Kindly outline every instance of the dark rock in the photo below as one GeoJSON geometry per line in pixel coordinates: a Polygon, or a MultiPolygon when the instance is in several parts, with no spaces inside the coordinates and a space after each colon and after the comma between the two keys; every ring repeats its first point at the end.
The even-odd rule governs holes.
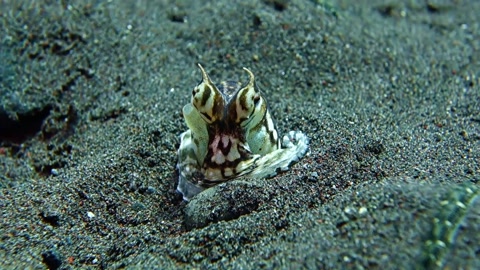
{"type": "Polygon", "coordinates": [[[243,215],[248,214],[258,209],[260,205],[269,199],[269,194],[262,186],[254,180],[249,181],[241,180],[229,182],[208,189],[195,196],[187,205],[185,211],[185,226],[187,230],[204,227],[211,223],[215,223],[223,220],[225,221],[235,219],[243,215]]]}

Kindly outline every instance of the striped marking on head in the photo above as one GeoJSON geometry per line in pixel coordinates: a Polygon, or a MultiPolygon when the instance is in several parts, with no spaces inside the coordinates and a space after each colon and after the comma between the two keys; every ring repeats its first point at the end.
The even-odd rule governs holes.
{"type": "Polygon", "coordinates": [[[267,110],[265,101],[258,91],[255,89],[254,76],[252,72],[248,68],[243,68],[249,75],[250,78],[248,84],[237,92],[236,96],[234,98],[234,106],[230,110],[234,110],[235,113],[230,115],[234,118],[235,123],[239,124],[243,127],[252,127],[257,125],[263,118],[267,110]]]}
{"type": "Polygon", "coordinates": [[[203,68],[199,63],[198,66],[202,73],[202,82],[193,89],[192,94],[192,98],[191,102],[195,107],[202,117],[207,123],[212,123],[218,120],[223,118],[224,108],[224,100],[222,94],[218,89],[213,83],[203,68]]]}

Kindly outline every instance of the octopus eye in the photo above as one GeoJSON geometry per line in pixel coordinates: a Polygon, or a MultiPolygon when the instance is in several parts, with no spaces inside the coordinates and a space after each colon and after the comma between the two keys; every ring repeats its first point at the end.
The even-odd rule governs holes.
{"type": "Polygon", "coordinates": [[[194,96],[199,92],[199,88],[197,87],[195,87],[192,91],[192,96],[194,96]]]}
{"type": "Polygon", "coordinates": [[[252,97],[252,98],[255,105],[257,105],[261,98],[259,94],[257,94],[252,97]]]}

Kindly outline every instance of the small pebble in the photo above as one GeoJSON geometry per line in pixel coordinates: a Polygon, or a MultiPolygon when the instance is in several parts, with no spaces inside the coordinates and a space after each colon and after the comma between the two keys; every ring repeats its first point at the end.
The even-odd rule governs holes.
{"type": "Polygon", "coordinates": [[[53,168],[51,170],[51,175],[56,176],[60,175],[59,174],[59,171],[57,169],[53,168]]]}
{"type": "Polygon", "coordinates": [[[319,176],[317,172],[314,172],[310,173],[310,175],[309,180],[313,182],[313,181],[317,181],[319,176]]]}

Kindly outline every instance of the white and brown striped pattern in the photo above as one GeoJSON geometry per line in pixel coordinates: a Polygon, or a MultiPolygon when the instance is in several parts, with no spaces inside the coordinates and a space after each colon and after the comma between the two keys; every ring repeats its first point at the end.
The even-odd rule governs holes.
{"type": "Polygon", "coordinates": [[[291,163],[297,161],[304,156],[308,149],[308,139],[302,132],[291,132],[280,141],[265,100],[255,86],[253,73],[245,67],[244,70],[249,74],[250,80],[243,88],[239,83],[229,82],[222,82],[219,89],[213,83],[201,65],[198,65],[202,73],[202,82],[193,89],[191,103],[184,106],[183,113],[189,130],[181,134],[181,143],[178,151],[179,159],[177,166],[179,173],[179,182],[177,190],[182,193],[185,200],[189,200],[204,189],[241,176],[264,177],[274,176],[278,170],[287,170],[291,163]]]}

